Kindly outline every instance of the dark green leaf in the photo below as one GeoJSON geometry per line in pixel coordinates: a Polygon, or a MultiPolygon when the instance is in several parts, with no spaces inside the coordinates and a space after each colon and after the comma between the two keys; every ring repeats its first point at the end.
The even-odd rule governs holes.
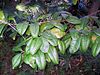
{"type": "Polygon", "coordinates": [[[42,33],[45,29],[46,30],[50,29],[54,27],[54,25],[49,22],[46,22],[42,24],[41,23],[40,30],[42,33]]]}
{"type": "Polygon", "coordinates": [[[42,40],[42,44],[40,48],[41,51],[45,53],[47,53],[49,49],[49,43],[47,39],[42,37],[41,36],[42,40]]]}
{"type": "Polygon", "coordinates": [[[94,57],[98,55],[100,52],[100,37],[98,37],[92,47],[92,54],[94,57]]]}
{"type": "Polygon", "coordinates": [[[39,24],[35,23],[34,24],[30,24],[30,31],[33,37],[37,37],[39,33],[39,24]]]}
{"type": "Polygon", "coordinates": [[[36,63],[35,56],[33,56],[30,54],[24,54],[24,62],[29,65],[33,68],[37,67],[36,66],[36,63]]]}
{"type": "Polygon", "coordinates": [[[12,58],[12,68],[14,69],[19,65],[20,65],[22,58],[22,54],[20,53],[16,55],[12,58]]]}
{"type": "Polygon", "coordinates": [[[28,26],[28,22],[22,22],[24,23],[20,23],[16,24],[16,28],[19,34],[22,35],[24,34],[28,26]]]}
{"type": "Polygon", "coordinates": [[[75,39],[72,39],[69,50],[70,53],[74,53],[77,52],[80,46],[80,43],[81,39],[79,38],[75,39]]]}
{"type": "Polygon", "coordinates": [[[46,64],[46,60],[44,55],[45,54],[40,51],[38,51],[35,56],[36,56],[36,63],[38,66],[38,67],[40,70],[45,69],[46,64]]]}
{"type": "Polygon", "coordinates": [[[4,24],[0,24],[0,35],[2,31],[5,26],[4,24]]]}
{"type": "Polygon", "coordinates": [[[75,24],[80,24],[81,23],[80,19],[76,18],[78,17],[73,16],[69,16],[66,20],[70,23],[75,24]]]}
{"type": "Polygon", "coordinates": [[[58,64],[59,62],[58,55],[55,47],[51,46],[50,47],[48,53],[47,53],[54,64],[58,64]]]}
{"type": "Polygon", "coordinates": [[[33,39],[31,45],[29,47],[30,53],[33,55],[36,53],[41,46],[42,44],[42,39],[40,37],[36,37],[38,38],[33,39]]]}
{"type": "Polygon", "coordinates": [[[59,40],[58,41],[58,47],[61,53],[64,54],[66,50],[66,46],[64,42],[59,40]]]}

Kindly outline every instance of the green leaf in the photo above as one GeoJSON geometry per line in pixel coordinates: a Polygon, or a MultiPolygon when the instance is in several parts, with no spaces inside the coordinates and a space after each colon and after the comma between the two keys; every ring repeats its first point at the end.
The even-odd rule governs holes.
{"type": "Polygon", "coordinates": [[[39,33],[39,24],[35,23],[34,24],[30,24],[30,31],[33,37],[37,37],[39,33]]]}
{"type": "Polygon", "coordinates": [[[57,46],[58,42],[57,44],[58,40],[57,38],[51,38],[53,39],[48,39],[48,42],[53,46],[57,46]]]}
{"type": "Polygon", "coordinates": [[[41,34],[41,35],[48,40],[49,43],[54,46],[58,46],[57,45],[58,40],[57,40],[56,36],[55,36],[48,31],[46,31],[41,34]]]}
{"type": "Polygon", "coordinates": [[[51,46],[50,45],[49,49],[48,53],[47,53],[50,58],[54,64],[58,64],[59,62],[58,55],[55,47],[51,46]]]}
{"type": "Polygon", "coordinates": [[[16,52],[21,51],[22,51],[22,48],[18,47],[14,47],[12,50],[16,52]]]}
{"type": "Polygon", "coordinates": [[[73,53],[77,52],[80,46],[80,42],[82,40],[79,38],[75,39],[72,39],[69,50],[69,52],[73,54],[73,53]]]}
{"type": "Polygon", "coordinates": [[[0,33],[1,35],[3,28],[4,30],[5,25],[4,24],[0,24],[0,33]]]}
{"type": "Polygon", "coordinates": [[[71,31],[70,29],[70,34],[72,39],[76,39],[79,38],[79,32],[77,30],[73,29],[71,31]]]}
{"type": "Polygon", "coordinates": [[[41,36],[42,40],[42,44],[40,48],[40,49],[43,53],[47,53],[49,49],[50,44],[49,43],[47,39],[42,37],[41,36]]]}
{"type": "Polygon", "coordinates": [[[59,40],[58,41],[58,47],[60,51],[60,53],[64,54],[66,50],[66,46],[64,42],[59,40]]]}
{"type": "Polygon", "coordinates": [[[73,4],[76,5],[78,1],[79,0],[72,0],[73,4]]]}
{"type": "Polygon", "coordinates": [[[71,42],[71,38],[69,38],[64,41],[66,48],[66,50],[69,46],[71,42]]]}
{"type": "Polygon", "coordinates": [[[90,42],[90,38],[87,36],[83,35],[82,37],[81,35],[81,41],[80,48],[82,49],[79,49],[83,52],[86,52],[87,48],[88,49],[90,42]]]}
{"type": "Polygon", "coordinates": [[[51,62],[51,60],[48,54],[46,52],[45,57],[47,62],[51,62]]]}
{"type": "Polygon", "coordinates": [[[54,28],[50,30],[52,34],[56,36],[58,38],[62,38],[65,34],[66,33],[57,28],[54,28]]]}
{"type": "Polygon", "coordinates": [[[42,44],[42,39],[39,37],[38,37],[34,39],[33,38],[32,43],[29,47],[30,53],[33,55],[36,53],[41,46],[42,44]]]}
{"type": "Polygon", "coordinates": [[[2,10],[0,10],[0,20],[4,20],[5,18],[4,14],[2,10]]]}
{"type": "Polygon", "coordinates": [[[99,28],[95,30],[94,29],[95,34],[99,36],[100,36],[100,28],[99,28]]]}
{"type": "Polygon", "coordinates": [[[61,31],[65,31],[64,25],[61,24],[61,23],[54,21],[52,21],[52,24],[56,27],[60,29],[61,31]]]}
{"type": "Polygon", "coordinates": [[[12,68],[14,69],[19,65],[20,65],[22,58],[22,54],[20,53],[16,55],[12,58],[12,68]]]}
{"type": "Polygon", "coordinates": [[[16,28],[19,34],[22,35],[23,35],[28,27],[28,22],[22,22],[24,23],[20,23],[16,24],[16,28]]]}
{"type": "Polygon", "coordinates": [[[67,22],[74,24],[80,24],[81,23],[80,19],[77,18],[77,17],[69,15],[71,16],[67,17],[66,21],[67,19],[67,22]]]}
{"type": "Polygon", "coordinates": [[[45,69],[46,63],[46,61],[44,53],[43,53],[40,51],[38,51],[35,56],[36,56],[36,63],[38,66],[38,67],[40,70],[45,69]]]}
{"type": "Polygon", "coordinates": [[[50,31],[46,31],[41,34],[41,35],[46,38],[48,39],[52,39],[57,37],[52,34],[51,33],[50,31]]]}
{"type": "Polygon", "coordinates": [[[80,25],[81,29],[83,29],[88,26],[89,18],[87,17],[82,18],[80,19],[81,21],[80,25]]]}
{"type": "Polygon", "coordinates": [[[26,50],[25,48],[26,53],[29,53],[30,49],[30,47],[32,44],[33,38],[29,39],[29,40],[26,44],[26,50]]]}
{"type": "Polygon", "coordinates": [[[54,25],[49,22],[44,22],[46,23],[42,23],[40,26],[40,30],[42,33],[45,29],[46,30],[50,29],[54,27],[54,25]]]}
{"type": "Polygon", "coordinates": [[[16,6],[16,9],[20,11],[26,11],[26,6],[22,4],[20,4],[16,6]]]}
{"type": "Polygon", "coordinates": [[[92,47],[92,54],[94,57],[97,56],[100,52],[100,37],[98,37],[94,43],[92,47]]]}
{"type": "Polygon", "coordinates": [[[35,56],[33,56],[30,54],[24,54],[24,62],[29,65],[33,68],[37,67],[36,66],[36,63],[35,56]]]}

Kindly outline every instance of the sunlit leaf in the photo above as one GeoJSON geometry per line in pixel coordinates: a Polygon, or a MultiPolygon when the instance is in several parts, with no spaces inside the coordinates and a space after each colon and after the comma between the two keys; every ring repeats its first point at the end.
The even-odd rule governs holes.
{"type": "Polygon", "coordinates": [[[4,20],[5,18],[4,14],[2,10],[0,10],[0,20],[4,20]]]}
{"type": "Polygon", "coordinates": [[[76,5],[78,1],[79,0],[72,0],[73,4],[76,5]]]}
{"type": "Polygon", "coordinates": [[[57,28],[54,28],[50,30],[52,34],[56,36],[58,38],[62,38],[65,34],[66,33],[57,28]]]}

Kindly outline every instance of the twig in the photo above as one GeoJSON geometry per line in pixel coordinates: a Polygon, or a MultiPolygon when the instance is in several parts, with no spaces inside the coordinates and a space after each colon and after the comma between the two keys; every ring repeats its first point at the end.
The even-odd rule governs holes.
{"type": "Polygon", "coordinates": [[[0,20],[0,23],[8,25],[13,29],[16,31],[17,31],[13,24],[6,22],[2,20],[0,20]]]}
{"type": "Polygon", "coordinates": [[[96,11],[86,16],[92,16],[100,12],[100,10],[99,10],[97,11],[96,11]]]}

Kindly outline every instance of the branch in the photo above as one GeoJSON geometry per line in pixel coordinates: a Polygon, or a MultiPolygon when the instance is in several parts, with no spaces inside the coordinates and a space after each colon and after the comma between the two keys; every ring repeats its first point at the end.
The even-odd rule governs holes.
{"type": "Polygon", "coordinates": [[[16,29],[13,24],[6,22],[2,20],[0,20],[0,23],[5,24],[9,26],[16,31],[16,29]]]}

